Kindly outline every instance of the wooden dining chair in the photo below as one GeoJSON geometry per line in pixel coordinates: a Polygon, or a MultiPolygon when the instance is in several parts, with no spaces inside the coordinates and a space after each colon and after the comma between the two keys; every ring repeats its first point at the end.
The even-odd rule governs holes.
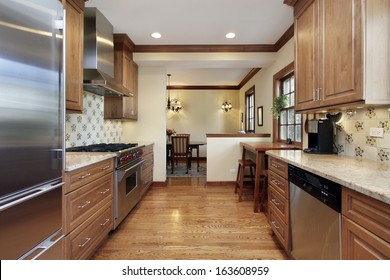
{"type": "Polygon", "coordinates": [[[174,170],[174,163],[183,160],[185,161],[187,168],[186,174],[188,174],[188,171],[190,167],[192,153],[190,153],[189,146],[189,136],[185,135],[174,135],[176,136],[172,136],[172,140],[171,161],[171,174],[173,174],[174,170]]]}

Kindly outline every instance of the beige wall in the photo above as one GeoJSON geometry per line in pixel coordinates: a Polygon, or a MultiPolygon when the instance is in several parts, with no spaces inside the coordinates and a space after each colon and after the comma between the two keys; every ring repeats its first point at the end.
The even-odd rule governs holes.
{"type": "Polygon", "coordinates": [[[253,86],[255,86],[255,100],[256,108],[263,105],[263,126],[257,126],[257,109],[256,112],[256,116],[255,133],[272,133],[272,123],[273,119],[271,111],[272,104],[273,90],[273,76],[279,71],[289,64],[294,61],[294,39],[292,38],[279,50],[277,54],[274,62],[268,67],[261,69],[246,85],[241,88],[240,93],[240,112],[244,112],[245,99],[244,99],[246,91],[253,86]]]}
{"type": "MultiPolygon", "coordinates": [[[[239,104],[238,91],[234,90],[188,90],[184,91],[178,90],[173,90],[170,92],[171,98],[178,98],[182,105],[182,109],[178,112],[174,112],[170,110],[166,110],[167,128],[173,129],[178,133],[190,133],[192,141],[202,141],[206,142],[206,133],[236,133],[239,129],[238,122],[239,110],[238,108],[239,104]],[[221,106],[224,101],[232,103],[233,109],[229,112],[222,111],[221,106]]],[[[205,157],[207,147],[203,145],[200,149],[200,156],[205,157]]]]}

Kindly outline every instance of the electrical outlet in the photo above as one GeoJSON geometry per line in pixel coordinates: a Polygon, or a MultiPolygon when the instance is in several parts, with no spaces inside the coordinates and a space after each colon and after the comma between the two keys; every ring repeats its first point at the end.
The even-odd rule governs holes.
{"type": "Polygon", "coordinates": [[[237,172],[236,169],[232,168],[234,169],[230,169],[230,173],[234,173],[233,174],[237,172]]]}
{"type": "Polygon", "coordinates": [[[384,136],[384,129],[382,128],[370,128],[370,130],[369,135],[373,137],[378,137],[383,138],[384,136]]]}

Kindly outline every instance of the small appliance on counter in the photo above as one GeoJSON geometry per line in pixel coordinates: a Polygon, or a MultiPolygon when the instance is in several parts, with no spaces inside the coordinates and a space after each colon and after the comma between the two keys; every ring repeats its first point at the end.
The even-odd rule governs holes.
{"type": "Polygon", "coordinates": [[[335,153],[334,150],[334,136],[333,121],[328,118],[324,118],[320,119],[310,120],[309,119],[307,128],[308,136],[308,148],[303,151],[307,153],[324,154],[331,154],[335,153]]]}

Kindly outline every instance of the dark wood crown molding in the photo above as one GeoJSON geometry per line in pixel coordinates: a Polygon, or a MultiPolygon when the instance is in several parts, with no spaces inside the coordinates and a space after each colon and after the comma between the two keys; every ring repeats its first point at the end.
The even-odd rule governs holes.
{"type": "Polygon", "coordinates": [[[173,90],[238,90],[240,89],[239,86],[233,85],[171,85],[166,87],[168,88],[166,89],[173,90]]]}
{"type": "Polygon", "coordinates": [[[279,51],[292,37],[293,39],[294,33],[294,25],[293,23],[279,39],[275,44],[275,51],[279,51]]]}
{"type": "Polygon", "coordinates": [[[259,44],[253,44],[249,45],[135,45],[134,52],[140,52],[138,53],[147,52],[196,52],[200,53],[205,52],[275,52],[275,45],[259,44]]]}

